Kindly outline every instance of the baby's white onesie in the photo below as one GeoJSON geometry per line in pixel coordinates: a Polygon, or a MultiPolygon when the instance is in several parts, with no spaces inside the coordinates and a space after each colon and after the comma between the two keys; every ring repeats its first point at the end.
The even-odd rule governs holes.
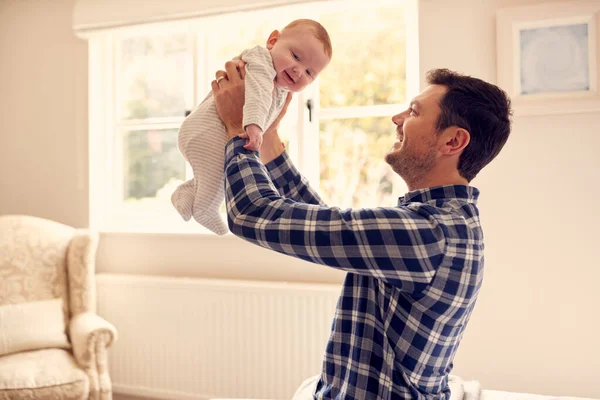
{"type": "MultiPolygon", "coordinates": [[[[178,132],[178,146],[184,157],[192,166],[194,177],[179,186],[171,196],[171,202],[186,222],[193,216],[196,221],[218,235],[226,234],[228,229],[219,212],[219,207],[224,199],[224,151],[228,138],[225,126],[218,115],[211,90],[207,96],[183,122],[178,132]]],[[[274,84],[276,73],[270,53],[264,46],[256,46],[241,53],[240,58],[246,62],[245,89],[245,102],[243,112],[243,126],[255,124],[265,131],[279,114],[286,100],[287,90],[274,84]]]]}

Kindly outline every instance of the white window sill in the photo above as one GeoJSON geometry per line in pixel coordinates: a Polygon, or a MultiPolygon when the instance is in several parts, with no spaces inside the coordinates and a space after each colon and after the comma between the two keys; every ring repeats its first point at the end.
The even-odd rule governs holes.
{"type": "MultiPolygon", "coordinates": [[[[214,233],[197,223],[193,218],[186,222],[181,217],[175,210],[163,210],[165,211],[131,212],[114,213],[114,215],[96,219],[91,221],[91,228],[101,233],[124,233],[157,234],[196,235],[220,237],[214,233]]],[[[233,236],[230,232],[222,237],[233,236]]]]}

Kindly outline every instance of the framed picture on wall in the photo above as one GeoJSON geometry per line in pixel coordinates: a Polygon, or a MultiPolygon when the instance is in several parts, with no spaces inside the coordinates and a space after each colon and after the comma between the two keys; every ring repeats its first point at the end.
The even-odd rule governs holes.
{"type": "Polygon", "coordinates": [[[507,91],[512,100],[515,115],[541,115],[592,112],[600,112],[600,95],[598,81],[600,74],[598,58],[600,39],[597,27],[600,13],[600,0],[581,0],[564,3],[546,3],[541,5],[503,9],[499,10],[497,16],[497,69],[498,85],[507,91]]]}

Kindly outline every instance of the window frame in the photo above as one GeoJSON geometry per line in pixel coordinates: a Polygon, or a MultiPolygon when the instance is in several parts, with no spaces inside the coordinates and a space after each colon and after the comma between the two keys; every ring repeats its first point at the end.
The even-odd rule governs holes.
{"type": "MultiPolygon", "coordinates": [[[[213,234],[198,224],[185,222],[180,218],[173,219],[173,214],[158,212],[171,206],[157,207],[150,211],[128,207],[117,199],[122,198],[123,158],[121,154],[120,127],[136,131],[141,127],[167,129],[178,129],[185,117],[152,118],[145,120],[131,120],[117,125],[117,101],[118,41],[142,35],[155,35],[159,30],[161,34],[190,33],[193,37],[193,63],[191,78],[193,107],[198,104],[202,95],[210,90],[207,67],[208,63],[205,33],[220,20],[218,15],[191,19],[120,27],[96,32],[89,37],[89,222],[91,228],[101,232],[112,232],[213,234]],[[106,168],[113,165],[108,174],[106,168]],[[205,61],[200,63],[202,57],[205,61]]],[[[321,109],[319,105],[319,79],[315,83],[296,95],[297,101],[297,131],[290,135],[293,145],[288,146],[288,153],[309,181],[318,187],[319,177],[319,159],[315,160],[314,154],[319,154],[319,121],[339,118],[390,117],[406,108],[407,104],[391,104],[321,109]],[[313,101],[312,121],[308,120],[306,105],[309,98],[313,101]]],[[[417,0],[404,0],[406,27],[406,64],[407,100],[417,94],[419,85],[418,54],[418,15],[417,0]]],[[[313,3],[316,6],[334,10],[339,1],[313,3]]],[[[191,167],[186,162],[186,180],[191,176],[191,167]]],[[[385,0],[381,4],[397,4],[397,1],[385,0]]],[[[318,10],[313,18],[318,19],[318,13],[325,11],[318,10]]]]}

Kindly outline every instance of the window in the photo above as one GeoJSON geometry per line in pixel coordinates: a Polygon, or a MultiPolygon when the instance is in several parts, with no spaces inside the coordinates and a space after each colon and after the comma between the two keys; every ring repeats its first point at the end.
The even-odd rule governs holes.
{"type": "Polygon", "coordinates": [[[347,9],[329,11],[320,15],[320,22],[331,31],[335,60],[321,76],[319,88],[319,180],[321,194],[328,204],[354,208],[387,205],[395,205],[399,194],[405,191],[400,179],[383,160],[383,156],[395,139],[395,127],[391,122],[391,116],[399,112],[406,101],[406,34],[404,7],[393,4],[382,4],[378,8],[365,3],[361,6],[347,9]]]}
{"type": "Polygon", "coordinates": [[[343,207],[366,207],[380,205],[394,205],[405,190],[403,183],[382,159],[392,144],[395,130],[390,117],[403,109],[411,91],[419,83],[415,72],[416,55],[410,55],[412,20],[417,20],[413,0],[404,2],[376,1],[366,5],[352,1],[328,1],[208,17],[192,20],[113,29],[90,39],[90,213],[93,227],[105,231],[189,232],[208,232],[194,222],[184,223],[170,204],[170,195],[179,183],[191,178],[191,170],[177,148],[177,131],[186,116],[208,93],[215,71],[244,49],[256,45],[264,45],[269,34],[297,18],[317,19],[327,28],[332,39],[334,56],[332,62],[315,83],[296,95],[280,130],[290,155],[299,168],[319,190],[328,204],[343,207]],[[314,106],[309,114],[306,106],[310,100],[314,106]]]}
{"type": "Polygon", "coordinates": [[[193,37],[185,34],[126,38],[116,42],[116,139],[117,159],[122,161],[115,170],[115,181],[120,183],[115,191],[124,204],[139,209],[168,201],[174,185],[186,178],[186,165],[177,148],[177,134],[184,115],[183,110],[190,109],[193,104],[193,37]]]}

